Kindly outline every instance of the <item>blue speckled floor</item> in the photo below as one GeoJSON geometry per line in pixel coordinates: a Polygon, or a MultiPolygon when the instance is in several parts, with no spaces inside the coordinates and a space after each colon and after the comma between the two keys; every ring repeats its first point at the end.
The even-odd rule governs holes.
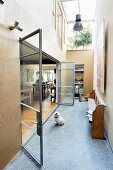
{"type": "MultiPolygon", "coordinates": [[[[87,102],[80,102],[80,104],[78,100],[75,100],[75,105],[73,106],[61,106],[57,109],[61,114],[64,118],[66,122],[64,126],[59,127],[55,127],[53,124],[54,120],[52,116],[44,126],[44,165],[41,169],[42,170],[113,170],[113,155],[112,151],[108,142],[108,140],[93,140],[91,137],[90,129],[91,131],[91,125],[88,121],[85,112],[87,109],[87,102]]],[[[21,152],[14,160],[10,162],[10,164],[4,169],[9,170],[36,170],[40,169],[24,152],[21,152]]],[[[36,146],[37,146],[35,137],[35,135],[33,140],[32,138],[32,144],[29,145],[30,149],[33,151],[36,146]]]]}

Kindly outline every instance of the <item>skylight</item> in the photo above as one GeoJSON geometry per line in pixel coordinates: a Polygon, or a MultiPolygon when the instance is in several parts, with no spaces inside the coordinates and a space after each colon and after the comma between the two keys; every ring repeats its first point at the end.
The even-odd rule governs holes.
{"type": "MultiPolygon", "coordinates": [[[[80,4],[80,13],[83,21],[86,20],[84,21],[90,20],[94,20],[95,18],[95,14],[96,4],[97,0],[79,0],[80,4]]],[[[78,15],[79,11],[78,4],[78,0],[61,0],[62,2],[62,3],[66,16],[68,22],[70,21],[74,21],[76,16],[77,13],[78,15]]]]}

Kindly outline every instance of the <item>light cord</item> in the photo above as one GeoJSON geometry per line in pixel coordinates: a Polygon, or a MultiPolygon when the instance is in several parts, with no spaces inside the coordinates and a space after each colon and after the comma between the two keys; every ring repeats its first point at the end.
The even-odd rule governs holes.
{"type": "Polygon", "coordinates": [[[79,15],[80,13],[80,1],[78,0],[78,5],[79,15]]]}

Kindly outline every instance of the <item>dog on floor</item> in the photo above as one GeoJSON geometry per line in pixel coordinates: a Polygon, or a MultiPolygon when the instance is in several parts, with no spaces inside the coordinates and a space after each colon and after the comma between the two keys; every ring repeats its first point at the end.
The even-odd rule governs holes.
{"type": "Polygon", "coordinates": [[[54,124],[58,126],[60,126],[64,125],[65,121],[64,120],[61,116],[59,112],[55,112],[54,119],[55,119],[55,123],[54,124]]]}

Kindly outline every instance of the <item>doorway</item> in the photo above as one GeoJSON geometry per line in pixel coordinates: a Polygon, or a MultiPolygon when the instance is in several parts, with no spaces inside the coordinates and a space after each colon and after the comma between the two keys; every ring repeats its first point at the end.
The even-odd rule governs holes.
{"type": "MultiPolygon", "coordinates": [[[[36,123],[35,123],[37,118],[36,117],[35,111],[25,107],[25,104],[27,105],[34,108],[39,110],[40,97],[39,82],[39,61],[38,54],[36,54],[34,46],[33,46],[27,42],[24,41],[20,46],[21,46],[21,51],[23,52],[23,56],[21,53],[20,63],[21,91],[21,102],[24,103],[24,105],[22,108],[21,115],[22,123],[22,141],[25,141],[28,137],[29,139],[29,134],[30,130],[25,128],[25,123],[32,128],[36,128],[36,123]],[[28,55],[27,53],[29,50],[30,54],[28,55]],[[33,50],[34,48],[34,52],[33,54],[33,50]]],[[[53,59],[48,58],[47,54],[42,52],[42,121],[44,122],[57,106],[56,101],[56,65],[57,65],[56,61],[51,60],[53,59]]]]}
{"type": "Polygon", "coordinates": [[[22,140],[22,147],[30,156],[33,159],[40,165],[43,166],[43,126],[57,107],[59,104],[68,105],[74,105],[74,83],[73,85],[74,79],[74,63],[65,62],[61,63],[55,59],[51,56],[42,51],[42,31],[40,29],[32,33],[21,39],[20,40],[20,77],[21,81],[20,85],[21,103],[21,108],[22,140]],[[33,46],[25,40],[37,34],[39,35],[37,47],[33,46]]]}
{"type": "Polygon", "coordinates": [[[21,111],[23,112],[26,110],[29,115],[29,120],[28,118],[26,122],[22,120],[21,119],[22,134],[26,132],[27,132],[26,137],[27,135],[26,140],[23,140],[23,135],[22,138],[22,147],[29,156],[41,166],[43,165],[43,137],[42,118],[42,31],[43,30],[39,29],[22,38],[20,38],[20,86],[21,106],[21,111]],[[39,99],[38,108],[33,107],[32,102],[32,95],[33,89],[30,85],[33,80],[34,79],[33,72],[34,72],[32,68],[25,69],[24,64],[25,63],[26,65],[26,62],[31,62],[29,58],[31,58],[32,55],[32,59],[35,55],[37,58],[38,63],[36,71],[37,70],[39,71],[39,75],[37,72],[36,74],[38,78],[39,76],[39,84],[37,85],[37,89],[39,93],[40,94],[36,97],[39,99]],[[37,48],[26,42],[25,40],[30,40],[31,38],[35,38],[33,37],[36,36],[37,44],[37,48]],[[31,117],[33,118],[33,119],[31,123],[31,117]],[[32,127],[32,123],[35,124],[32,127]],[[27,82],[29,85],[30,86],[27,86],[27,82]],[[34,146],[33,150],[32,147],[32,146],[34,146]]]}
{"type": "Polygon", "coordinates": [[[41,31],[40,28],[38,33],[39,35],[39,41],[37,44],[38,47],[36,47],[26,41],[25,40],[33,36],[37,32],[32,33],[24,38],[20,39],[20,80],[21,108],[21,115],[22,135],[22,147],[39,165],[43,165],[43,125],[48,119],[52,113],[58,106],[56,103],[56,66],[59,61],[55,60],[55,59],[44,52],[42,51],[41,46],[42,34],[41,36],[41,31]],[[33,145],[34,149],[31,147],[33,145]]]}

